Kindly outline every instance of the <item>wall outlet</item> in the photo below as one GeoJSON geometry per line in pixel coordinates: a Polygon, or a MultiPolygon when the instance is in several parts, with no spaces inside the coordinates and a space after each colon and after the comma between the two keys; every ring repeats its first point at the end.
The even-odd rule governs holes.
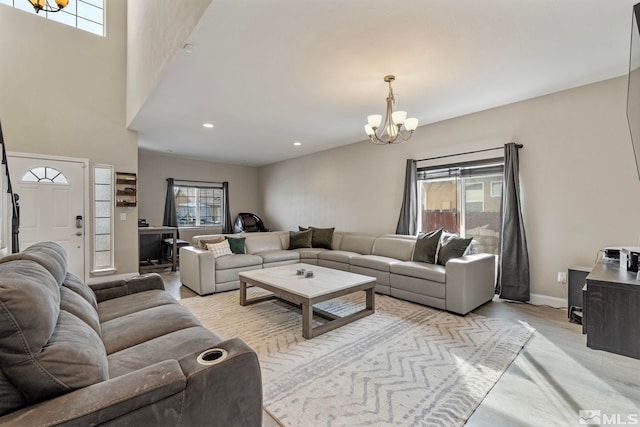
{"type": "Polygon", "coordinates": [[[565,284],[567,281],[567,273],[565,272],[558,272],[557,277],[557,282],[561,284],[565,284]]]}

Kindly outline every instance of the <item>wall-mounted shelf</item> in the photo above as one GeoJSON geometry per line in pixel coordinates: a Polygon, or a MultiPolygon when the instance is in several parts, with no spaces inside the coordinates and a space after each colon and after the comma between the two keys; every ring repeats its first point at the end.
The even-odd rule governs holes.
{"type": "Polygon", "coordinates": [[[137,206],[137,175],[134,173],[116,172],[116,206],[121,207],[133,207],[137,206]]]}

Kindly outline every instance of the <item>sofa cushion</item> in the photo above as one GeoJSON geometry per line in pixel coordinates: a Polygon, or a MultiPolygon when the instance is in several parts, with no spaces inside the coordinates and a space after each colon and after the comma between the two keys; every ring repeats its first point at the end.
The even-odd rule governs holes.
{"type": "Polygon", "coordinates": [[[208,348],[213,348],[224,340],[201,326],[195,326],[168,333],[163,335],[109,355],[108,358],[110,378],[117,377],[165,360],[178,359],[186,355],[198,352],[208,348]]]}
{"type": "Polygon", "coordinates": [[[290,236],[288,249],[291,250],[302,248],[311,248],[312,246],[311,242],[312,242],[312,230],[307,230],[305,231],[290,231],[290,236]]]}
{"type": "Polygon", "coordinates": [[[158,290],[150,290],[119,297],[98,303],[98,312],[101,323],[139,311],[154,307],[175,303],[175,299],[168,293],[158,290]]]}
{"type": "Polygon", "coordinates": [[[217,258],[233,254],[230,247],[229,241],[225,240],[218,243],[210,243],[206,245],[208,251],[212,252],[214,258],[217,258]]]}
{"type": "Polygon", "coordinates": [[[322,248],[299,248],[294,250],[299,253],[300,259],[317,259],[319,254],[319,253],[324,252],[329,250],[322,248]]]}
{"type": "Polygon", "coordinates": [[[248,254],[257,254],[261,252],[272,250],[283,250],[283,243],[279,234],[275,233],[268,233],[264,234],[260,233],[258,234],[249,236],[245,242],[246,252],[248,254]]]}
{"type": "Polygon", "coordinates": [[[239,286],[239,278],[238,273],[245,271],[250,271],[264,268],[263,267],[261,258],[260,263],[256,265],[252,265],[235,268],[221,270],[217,269],[215,271],[215,281],[216,285],[215,291],[217,292],[226,290],[237,289],[239,286]]]}
{"type": "Polygon", "coordinates": [[[299,260],[300,255],[297,251],[281,250],[275,250],[271,251],[264,251],[259,254],[262,259],[264,264],[276,262],[290,261],[294,261],[299,260]]]}
{"type": "Polygon", "coordinates": [[[11,381],[6,377],[0,368],[0,417],[28,404],[24,398],[24,397],[11,381]]]}
{"type": "Polygon", "coordinates": [[[67,273],[66,277],[63,283],[62,282],[62,287],[69,289],[73,291],[79,295],[89,303],[93,307],[97,310],[97,301],[96,296],[93,291],[89,286],[74,275],[70,273],[67,273]]]}
{"type": "Polygon", "coordinates": [[[318,259],[321,259],[349,264],[350,260],[352,256],[360,255],[359,253],[355,252],[340,250],[334,250],[330,251],[322,252],[318,253],[318,259]]]}
{"type": "Polygon", "coordinates": [[[423,279],[441,283],[446,283],[446,271],[445,267],[440,265],[410,261],[408,262],[400,262],[391,264],[390,269],[391,273],[423,279]]]}
{"type": "Polygon", "coordinates": [[[348,234],[344,234],[340,242],[340,250],[350,252],[354,252],[358,254],[371,254],[372,250],[376,237],[368,235],[348,234]]]}
{"type": "Polygon", "coordinates": [[[412,260],[414,261],[435,264],[438,247],[443,230],[443,228],[427,233],[420,233],[417,237],[413,256],[412,260]]]}
{"type": "Polygon", "coordinates": [[[245,237],[226,237],[227,241],[228,240],[231,251],[234,254],[244,254],[246,253],[245,246],[245,237]]]}
{"type": "Polygon", "coordinates": [[[55,279],[58,285],[64,281],[67,274],[67,255],[63,248],[58,244],[53,242],[41,242],[33,245],[21,252],[0,259],[0,263],[16,260],[31,260],[43,266],[55,279]]]}
{"type": "Polygon", "coordinates": [[[51,274],[42,266],[34,261],[24,260],[17,260],[0,264],[0,366],[6,366],[22,362],[26,354],[39,353],[47,343],[54,331],[60,311],[60,295],[59,288],[51,274]]]}
{"type": "Polygon", "coordinates": [[[178,330],[201,325],[188,310],[176,303],[154,307],[136,312],[102,323],[101,327],[104,345],[108,355],[121,350],[178,330]]]}
{"type": "Polygon", "coordinates": [[[395,237],[380,237],[375,240],[371,254],[403,261],[409,261],[411,258],[415,244],[414,239],[395,237]]]}
{"type": "Polygon", "coordinates": [[[20,390],[28,404],[39,402],[107,379],[106,353],[99,335],[86,323],[74,315],[60,308],[60,289],[56,279],[40,262],[46,265],[50,262],[55,264],[56,260],[46,260],[46,254],[38,262],[18,259],[0,264],[0,365],[7,379],[20,390]]]}
{"type": "Polygon", "coordinates": [[[258,265],[262,265],[262,259],[259,255],[241,254],[235,254],[227,256],[221,257],[216,259],[216,270],[220,270],[231,269],[250,266],[258,265]]]}
{"type": "MultiPolygon", "coordinates": [[[[0,364],[3,372],[0,389],[1,410],[7,412],[17,409],[19,405],[36,403],[107,379],[106,354],[99,335],[88,325],[77,317],[60,309],[60,292],[58,284],[47,268],[37,262],[15,258],[0,264],[0,364]],[[17,398],[13,389],[7,385],[7,381],[20,391],[23,398],[17,398]]],[[[45,260],[43,255],[44,264],[52,260],[45,260]]]]}
{"type": "Polygon", "coordinates": [[[363,267],[386,272],[390,272],[390,265],[401,261],[393,258],[374,255],[355,255],[350,258],[350,264],[356,266],[363,267]]]}
{"type": "Polygon", "coordinates": [[[468,249],[471,242],[473,238],[462,238],[454,237],[449,239],[445,244],[441,246],[438,252],[437,263],[444,266],[451,259],[455,258],[462,257],[468,249]]]}
{"type": "Polygon", "coordinates": [[[97,310],[79,295],[71,290],[61,286],[60,291],[60,309],[69,312],[84,322],[94,330],[100,337],[101,334],[100,323],[97,310]]]}

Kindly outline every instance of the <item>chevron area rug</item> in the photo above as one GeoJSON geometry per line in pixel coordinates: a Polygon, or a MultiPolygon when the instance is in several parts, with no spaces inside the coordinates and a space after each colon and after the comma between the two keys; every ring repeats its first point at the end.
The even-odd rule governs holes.
{"type": "MultiPolygon", "coordinates": [[[[301,312],[294,307],[276,300],[267,301],[244,307],[240,306],[238,290],[206,297],[193,297],[181,301],[204,325],[222,338],[240,337],[258,353],[262,371],[265,408],[287,426],[462,426],[520,351],[534,331],[528,326],[471,314],[463,317],[382,295],[376,295],[376,313],[309,340],[303,339],[301,312]]],[[[319,304],[323,309],[341,316],[357,310],[364,305],[364,292],[319,304]]],[[[249,298],[266,292],[262,289],[249,288],[249,298]]]]}

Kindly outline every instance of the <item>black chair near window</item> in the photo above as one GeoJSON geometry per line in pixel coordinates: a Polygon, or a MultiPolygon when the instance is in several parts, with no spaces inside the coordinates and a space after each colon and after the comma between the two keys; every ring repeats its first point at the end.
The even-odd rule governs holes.
{"type": "Polygon", "coordinates": [[[234,233],[251,232],[267,232],[270,230],[265,227],[264,223],[261,218],[256,215],[252,213],[239,213],[236,218],[234,224],[234,233]]]}

